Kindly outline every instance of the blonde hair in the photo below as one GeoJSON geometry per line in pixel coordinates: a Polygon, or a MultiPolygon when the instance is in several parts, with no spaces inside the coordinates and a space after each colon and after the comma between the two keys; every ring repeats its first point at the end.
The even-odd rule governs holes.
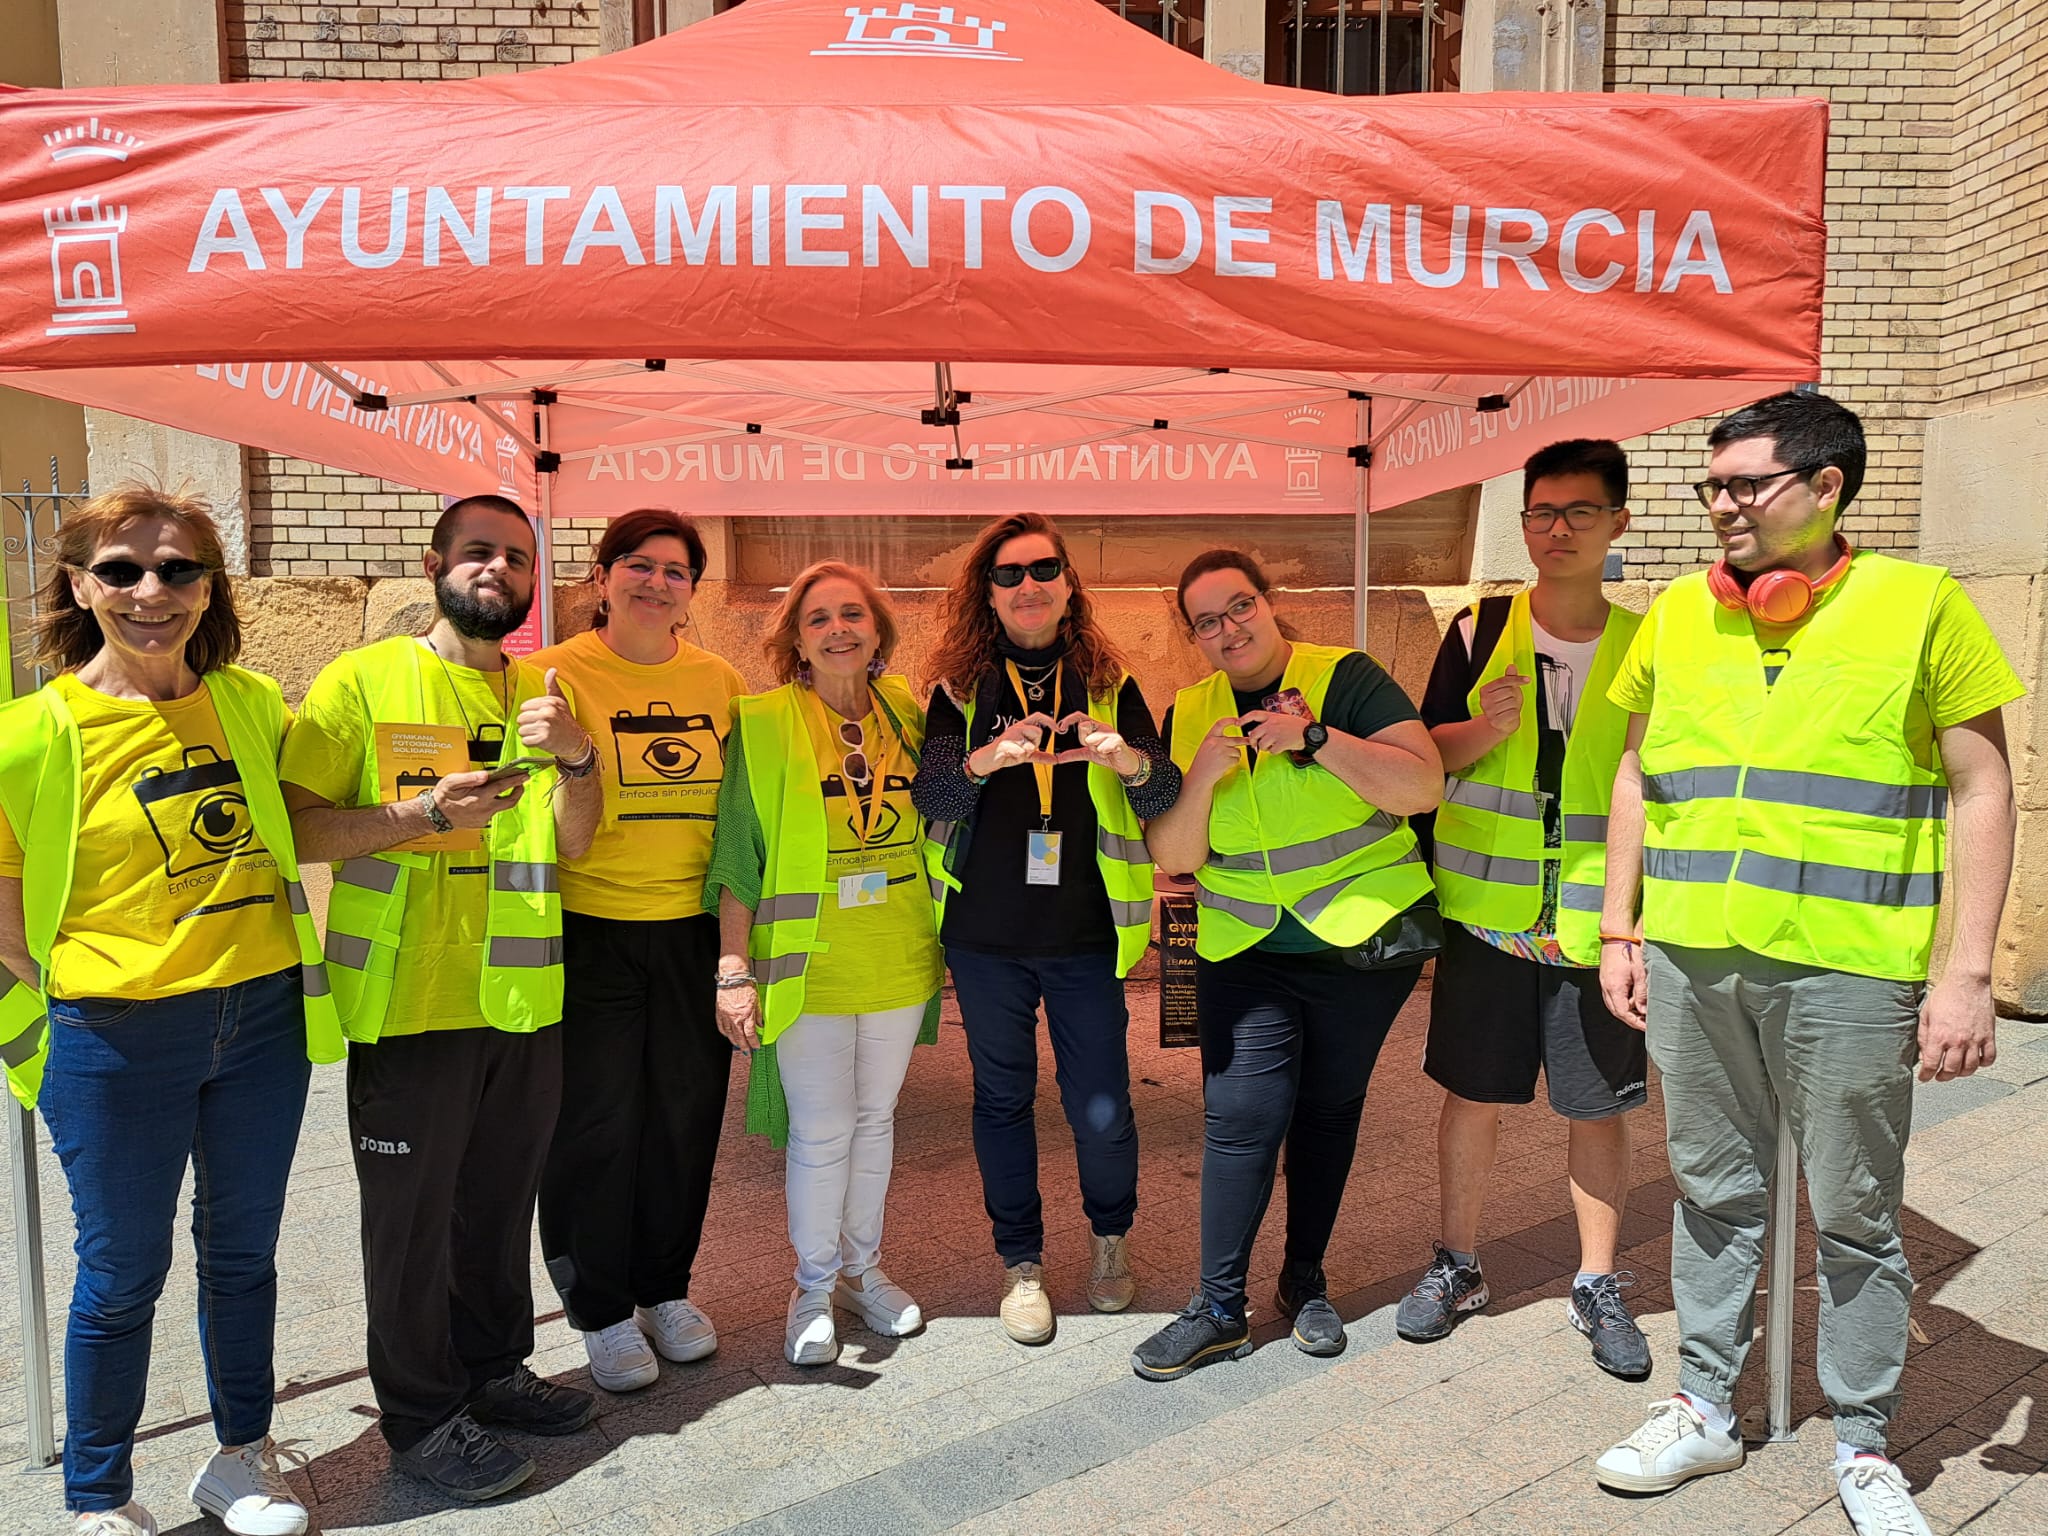
{"type": "Polygon", "coordinates": [[[874,618],[879,641],[876,656],[885,662],[893,653],[899,636],[893,607],[873,576],[863,568],[838,560],[824,560],[811,564],[791,582],[772,620],[762,647],[780,684],[797,679],[802,659],[798,638],[803,604],[811,588],[824,579],[844,579],[859,588],[874,618]]]}

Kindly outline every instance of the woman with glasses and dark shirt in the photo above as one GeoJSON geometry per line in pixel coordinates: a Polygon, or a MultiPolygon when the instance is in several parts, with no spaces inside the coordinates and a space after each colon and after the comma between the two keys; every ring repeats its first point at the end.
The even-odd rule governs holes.
{"type": "Polygon", "coordinates": [[[1099,1312],[1122,1311],[1135,1295],[1126,1244],[1136,1208],[1138,1152],[1130,1095],[1123,978],[1149,944],[1153,879],[1141,824],[1172,806],[1180,781],[1136,683],[1095,618],[1057,530],[1044,516],[1020,513],[991,525],[975,541],[942,610],[942,632],[928,668],[938,683],[928,706],[929,738],[912,797],[932,827],[926,858],[974,1070],[973,1134],[986,1205],[1006,1279],[998,1315],[1018,1342],[1043,1343],[1054,1334],[1053,1310],[1042,1281],[1044,1237],[1034,1119],[1038,1009],[1044,1005],[1065,1114],[1075,1137],[1083,1209],[1092,1231],[1088,1303],[1099,1312]]]}
{"type": "Polygon", "coordinates": [[[905,680],[885,672],[898,635],[893,609],[870,575],[838,561],[809,566],[790,585],[764,646],[782,687],[736,700],[704,901],[719,912],[721,947],[715,986],[719,1027],[733,1046],[751,1054],[747,1127],[787,1146],[786,1199],[797,1270],[786,1316],[785,1356],[793,1365],[824,1365],[839,1356],[835,1304],[887,1337],[912,1334],[924,1325],[919,1305],[878,1268],[897,1099],[914,1043],[935,1041],[943,972],[933,909],[921,866],[922,823],[909,797],[925,723],[905,680]]]}
{"type": "Polygon", "coordinates": [[[1323,1263],[1351,1167],[1370,1076],[1389,1028],[1420,974],[1421,959],[1361,970],[1359,949],[1433,890],[1405,817],[1436,806],[1443,782],[1438,752],[1405,692],[1364,652],[1296,642],[1283,631],[1258,564],[1237,550],[1212,550],[1191,561],[1179,580],[1179,608],[1213,674],[1178,694],[1166,728],[1184,778],[1179,802],[1147,827],[1147,841],[1161,869],[1198,878],[1197,1017],[1204,1076],[1205,1138],[1201,1186],[1201,1282],[1187,1309],[1133,1352],[1133,1368],[1145,1379],[1172,1380],[1204,1365],[1249,1354],[1247,1287],[1250,1258],[1285,1144],[1288,1231],[1276,1298],[1302,1351],[1333,1356],[1344,1348],[1343,1324],[1328,1300],[1323,1263]]]}
{"type": "Polygon", "coordinates": [[[41,1109],[71,1191],[78,1264],[65,1341],[64,1496],[79,1536],[146,1536],[158,1527],[133,1496],[133,1441],[145,1405],[154,1313],[171,1263],[181,1184],[192,1166],[199,1333],[218,1449],[190,1485],[190,1499],[240,1536],[297,1536],[309,1519],[280,1471],[273,1439],[276,1244],[313,1061],[340,1060],[344,1044],[298,872],[276,764],[292,718],[273,679],[233,665],[243,638],[217,530],[201,501],[138,488],[98,495],[64,520],[38,623],[38,659],[58,672],[45,689],[0,709],[0,960],[17,980],[0,1001],[0,1057],[16,1097],[41,1109]]]}
{"type": "Polygon", "coordinates": [[[613,1393],[648,1386],[658,1377],[658,1357],[686,1363],[713,1354],[718,1342],[712,1321],[688,1297],[724,1115],[732,1051],[717,1027],[714,1002],[719,923],[702,909],[731,700],[747,690],[731,664],[683,638],[692,597],[705,565],[705,544],[687,518],[666,509],[640,509],[611,520],[595,553],[589,580],[599,595],[594,628],[529,658],[534,666],[558,673],[601,757],[604,815],[587,853],[561,862],[565,994],[562,1104],[538,1196],[542,1251],[571,1325],[583,1332],[593,1381],[613,1393]]]}

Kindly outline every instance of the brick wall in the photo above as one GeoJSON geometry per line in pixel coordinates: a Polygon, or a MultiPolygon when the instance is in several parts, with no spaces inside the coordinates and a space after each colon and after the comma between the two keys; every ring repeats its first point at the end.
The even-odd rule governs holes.
{"type": "Polygon", "coordinates": [[[1954,180],[1950,208],[1950,299],[1946,315],[1942,383],[1945,402],[1987,404],[2048,388],[2048,111],[2048,28],[2042,27],[2037,6],[1964,5],[1958,18],[1954,180]]]}
{"type": "MultiPolygon", "coordinates": [[[[460,79],[563,63],[599,52],[598,0],[527,0],[506,4],[340,6],[231,0],[224,4],[230,79],[405,80],[460,79]]],[[[378,577],[417,574],[426,534],[439,510],[439,498],[366,477],[253,449],[249,452],[249,550],[252,574],[378,577]]],[[[556,527],[553,548],[558,570],[581,574],[595,539],[590,523],[567,523],[556,527]]]]}
{"type": "MultiPolygon", "coordinates": [[[[1862,415],[1872,450],[1869,477],[1844,526],[1859,545],[1910,551],[1917,547],[1923,422],[1941,400],[1957,3],[1942,0],[1609,0],[1608,85],[1613,89],[1725,97],[1820,96],[1831,106],[1826,214],[1831,228],[1821,387],[1862,415]]],[[[1704,423],[1689,423],[1628,445],[1640,473],[1635,526],[1623,544],[1629,574],[1660,580],[1693,568],[1715,547],[1706,519],[1685,485],[1705,473],[1704,423]]],[[[2018,37],[2025,23],[2005,27],[2018,37]]]]}

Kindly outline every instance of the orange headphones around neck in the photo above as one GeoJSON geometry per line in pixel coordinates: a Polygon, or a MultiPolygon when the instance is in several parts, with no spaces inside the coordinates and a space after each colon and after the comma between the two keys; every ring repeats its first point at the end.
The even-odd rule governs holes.
{"type": "Polygon", "coordinates": [[[1723,606],[1748,613],[1754,618],[1775,625],[1794,624],[1808,615],[1817,601],[1819,594],[1837,582],[1848,570],[1855,550],[1840,534],[1833,536],[1839,559],[1816,581],[1795,570],[1770,570],[1757,575],[1745,586],[1723,558],[1707,570],[1708,589],[1723,606]]]}

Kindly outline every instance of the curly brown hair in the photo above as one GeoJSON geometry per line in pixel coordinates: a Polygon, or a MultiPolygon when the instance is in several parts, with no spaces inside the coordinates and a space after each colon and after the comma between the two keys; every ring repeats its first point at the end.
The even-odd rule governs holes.
{"type": "Polygon", "coordinates": [[[793,579],[774,615],[762,646],[779,683],[787,684],[797,678],[802,657],[798,639],[802,605],[810,589],[821,580],[836,578],[847,580],[859,588],[874,617],[878,636],[877,655],[885,664],[897,645],[898,627],[892,604],[872,575],[864,569],[842,561],[826,560],[813,563],[793,579]]]}
{"type": "Polygon", "coordinates": [[[95,496],[65,517],[56,536],[55,562],[40,594],[34,630],[36,662],[60,671],[77,670],[101,651],[106,641],[96,614],[77,602],[72,586],[73,574],[90,566],[103,542],[133,522],[162,519],[180,526],[191,540],[196,558],[209,568],[209,602],[185,648],[185,661],[201,677],[237,660],[242,646],[242,625],[235,607],[221,540],[207,501],[192,495],[169,493],[139,484],[127,484],[95,496]]]}
{"type": "Polygon", "coordinates": [[[1060,622],[1058,639],[1067,660],[1077,668],[1092,698],[1113,691],[1129,672],[1124,656],[1095,620],[1091,602],[1057,527],[1044,515],[1026,512],[1005,517],[985,528],[972,545],[940,611],[940,636],[925,668],[930,682],[947,690],[957,702],[967,700],[1000,664],[997,643],[1004,631],[990,603],[991,573],[1001,546],[1015,538],[1036,533],[1050,540],[1064,567],[1070,593],[1067,613],[1060,622]]]}

